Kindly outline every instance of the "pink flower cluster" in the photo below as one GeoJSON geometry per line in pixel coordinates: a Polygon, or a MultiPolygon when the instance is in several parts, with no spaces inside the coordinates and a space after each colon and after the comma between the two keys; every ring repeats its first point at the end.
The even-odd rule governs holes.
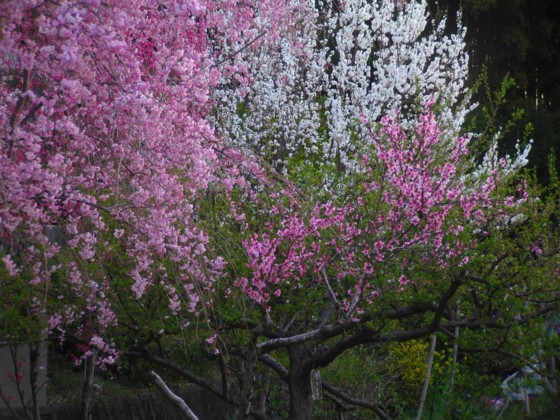
{"type": "Polygon", "coordinates": [[[286,290],[305,286],[309,282],[322,282],[345,311],[359,311],[385,290],[393,288],[403,290],[415,280],[404,275],[391,274],[392,261],[398,261],[399,270],[421,265],[448,266],[453,262],[456,266],[465,266],[469,260],[466,252],[470,245],[462,236],[465,225],[483,223],[488,212],[499,213],[499,206],[493,204],[490,198],[500,174],[496,172],[486,179],[480,180],[478,186],[466,185],[463,176],[467,158],[466,139],[459,137],[451,141],[437,124],[432,108],[428,107],[415,123],[402,124],[396,116],[387,116],[382,119],[378,129],[371,129],[371,146],[368,153],[359,158],[364,172],[357,175],[359,182],[353,194],[343,198],[334,197],[309,212],[302,211],[303,207],[281,208],[277,205],[272,209],[278,221],[269,223],[261,233],[251,235],[244,243],[251,275],[240,280],[238,286],[258,304],[267,305],[286,290]]]}
{"type": "Polygon", "coordinates": [[[228,152],[205,119],[212,105],[212,88],[249,75],[237,63],[235,54],[224,56],[221,50],[234,51],[251,46],[258,34],[280,42],[279,31],[294,9],[289,1],[175,0],[162,3],[154,0],[131,1],[107,0],[42,2],[35,0],[11,0],[0,3],[1,42],[0,85],[0,239],[6,254],[2,259],[12,277],[24,270],[31,270],[40,297],[57,270],[68,283],[54,285],[66,294],[61,299],[68,307],[50,315],[51,330],[63,331],[63,325],[77,322],[85,313],[96,317],[96,328],[91,328],[92,341],[117,321],[108,299],[112,281],[102,267],[117,252],[122,252],[130,263],[129,273],[134,298],[140,299],[158,278],[168,281],[172,311],[179,311],[179,294],[195,312],[201,299],[192,281],[210,291],[224,266],[223,260],[207,254],[208,238],[196,221],[197,197],[211,185],[242,185],[240,167],[245,156],[228,152]],[[161,275],[154,268],[160,258],[169,258],[175,265],[172,276],[161,275]],[[71,261],[54,266],[48,261],[64,249],[71,261]]]}

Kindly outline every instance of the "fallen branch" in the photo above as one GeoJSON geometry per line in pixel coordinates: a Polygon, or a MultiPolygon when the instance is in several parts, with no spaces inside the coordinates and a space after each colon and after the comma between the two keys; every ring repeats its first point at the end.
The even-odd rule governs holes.
{"type": "MultiPolygon", "coordinates": [[[[130,350],[125,352],[124,356],[128,358],[141,358],[149,361],[159,366],[170,370],[182,376],[192,383],[201,387],[209,391],[227,403],[239,407],[240,405],[240,398],[231,394],[225,395],[223,393],[221,387],[214,385],[213,383],[195,375],[184,369],[174,362],[152,353],[146,349],[141,349],[137,350],[130,350]]],[[[258,412],[257,410],[251,409],[249,414],[256,419],[266,420],[267,418],[266,414],[258,412]]]]}
{"type": "Polygon", "coordinates": [[[179,408],[181,412],[185,415],[187,419],[192,420],[199,420],[198,418],[185,402],[185,401],[174,393],[167,385],[158,374],[151,370],[150,374],[155,383],[157,387],[164,396],[177,407],[179,408]]]}

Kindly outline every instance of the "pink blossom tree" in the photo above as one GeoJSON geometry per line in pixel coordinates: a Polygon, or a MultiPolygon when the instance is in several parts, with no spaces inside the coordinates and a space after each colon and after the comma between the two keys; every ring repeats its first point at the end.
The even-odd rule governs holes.
{"type": "MultiPolygon", "coordinates": [[[[369,129],[370,139],[365,154],[355,157],[359,171],[347,181],[352,183],[342,192],[301,191],[288,181],[262,183],[258,180],[252,189],[237,189],[232,196],[213,196],[201,215],[207,225],[215,227],[210,242],[228,261],[228,275],[219,281],[223,298],[206,312],[208,329],[205,346],[209,358],[220,362],[223,382],[220,388],[145,346],[131,346],[128,357],[143,357],[171,369],[238,406],[240,419],[246,415],[265,416],[267,384],[263,377],[271,374],[287,384],[289,418],[311,418],[313,409],[311,381],[312,372],[328,366],[347,351],[358,346],[418,339],[437,332],[448,334],[456,327],[508,329],[511,324],[521,325],[553,308],[557,299],[557,288],[546,288],[550,298],[548,305],[528,305],[523,317],[514,319],[501,313],[515,311],[527,290],[525,276],[539,278],[538,283],[555,274],[550,262],[555,260],[554,244],[520,223],[535,205],[524,186],[513,183],[507,160],[485,161],[474,170],[465,138],[450,138],[438,124],[430,104],[414,124],[402,123],[396,115],[383,117],[379,124],[362,121],[364,131],[369,129]],[[520,274],[508,270],[509,264],[531,261],[533,241],[546,241],[549,252],[540,262],[544,271],[520,274]],[[479,300],[494,288],[505,295],[496,308],[479,300]],[[519,276],[519,290],[511,289],[512,280],[519,276]],[[238,380],[237,393],[232,385],[232,379],[238,380]],[[508,239],[508,235],[520,236],[519,240],[508,239]],[[264,369],[270,369],[266,375],[258,375],[264,369]],[[508,185],[516,186],[507,195],[508,185]],[[501,248],[493,254],[492,247],[501,248]]],[[[355,398],[327,381],[321,381],[324,391],[337,405],[366,407],[382,418],[389,417],[380,401],[355,398]]]]}
{"type": "MultiPolygon", "coordinates": [[[[356,163],[361,169],[343,195],[329,195],[312,203],[301,202],[286,186],[278,200],[268,206],[259,200],[258,210],[245,210],[247,201],[235,202],[232,218],[246,236],[242,242],[247,261],[245,275],[236,273],[230,299],[246,301],[245,308],[253,308],[252,317],[246,315],[244,327],[251,333],[247,339],[244,359],[249,366],[257,361],[267,366],[289,384],[289,418],[309,418],[312,410],[310,376],[312,370],[325,367],[349,349],[362,344],[410,340],[463,325],[479,328],[490,320],[476,314],[477,308],[464,312],[457,302],[476,289],[471,280],[493,275],[497,267],[480,263],[477,249],[518,214],[522,214],[528,197],[522,189],[516,195],[504,196],[503,188],[508,181],[506,160],[490,171],[466,172],[471,166],[465,138],[458,138],[450,145],[446,136],[429,107],[414,125],[404,124],[395,116],[382,118],[380,125],[363,122],[365,129],[370,129],[370,143],[366,154],[356,157],[356,163]],[[250,220],[235,218],[238,213],[254,215],[250,220]]],[[[214,348],[229,357],[230,352],[227,332],[240,327],[238,320],[228,318],[227,312],[214,317],[221,319],[216,328],[219,337],[214,348]]],[[[333,398],[372,409],[381,417],[386,416],[376,402],[353,399],[325,381],[323,385],[333,398]]],[[[521,255],[530,255],[530,247],[526,245],[521,255]]],[[[252,382],[249,373],[241,383],[252,382]]]]}
{"type": "MultiPolygon", "coordinates": [[[[198,312],[206,302],[201,302],[200,291],[210,291],[225,265],[222,257],[207,254],[208,235],[196,224],[198,197],[215,183],[229,187],[244,184],[238,167],[250,168],[242,154],[236,153],[217,137],[205,119],[211,107],[211,90],[224,80],[244,85],[249,73],[237,59],[236,52],[265,40],[272,45],[280,41],[279,29],[288,27],[297,7],[289,2],[268,1],[248,2],[192,0],[182,1],[67,1],[55,2],[27,0],[3,2],[0,6],[0,97],[0,180],[0,234],[2,258],[8,275],[1,285],[16,284],[12,277],[25,278],[26,312],[62,340],[69,335],[79,337],[85,349],[79,358],[101,366],[113,363],[118,354],[106,332],[119,323],[111,297],[112,281],[105,268],[118,254],[133,298],[140,299],[155,285],[167,291],[171,311],[178,311],[176,295],[185,293],[189,311],[198,312]]],[[[17,328],[8,339],[18,340],[17,328]]]]}

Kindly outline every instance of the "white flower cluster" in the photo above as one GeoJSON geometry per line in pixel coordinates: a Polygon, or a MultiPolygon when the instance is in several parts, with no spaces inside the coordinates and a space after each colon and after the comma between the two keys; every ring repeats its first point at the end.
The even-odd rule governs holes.
{"type": "Polygon", "coordinates": [[[458,134],[471,107],[466,86],[468,59],[465,46],[465,29],[460,29],[456,35],[445,35],[445,21],[433,22],[429,16],[426,1],[396,2],[392,0],[349,0],[338,2],[308,0],[308,10],[302,10],[293,22],[284,42],[257,42],[249,48],[235,54],[235,60],[247,69],[247,77],[237,85],[226,79],[216,93],[215,125],[219,133],[237,145],[245,147],[272,161],[277,168],[285,169],[284,161],[296,151],[323,157],[328,162],[341,163],[348,168],[353,166],[353,156],[369,138],[357,121],[377,122],[385,114],[399,112],[404,119],[413,117],[418,105],[434,101],[443,106],[438,111],[439,122],[452,140],[458,134]],[[320,133],[321,111],[326,118],[327,133],[320,133]]]}
{"type": "Polygon", "coordinates": [[[493,138],[489,148],[484,155],[481,162],[477,165],[472,165],[475,167],[474,171],[466,175],[464,180],[470,179],[472,181],[485,179],[492,174],[495,170],[499,170],[503,177],[507,177],[515,173],[528,164],[528,158],[532,145],[532,139],[524,146],[518,141],[515,146],[516,152],[513,157],[509,155],[499,156],[498,147],[501,132],[498,132],[493,138]]]}
{"type": "Polygon", "coordinates": [[[313,10],[302,10],[291,25],[293,33],[288,33],[276,43],[272,40],[256,40],[255,45],[242,52],[228,52],[239,67],[247,69],[247,78],[235,83],[236,75],[233,75],[233,83],[229,80],[223,80],[221,88],[216,91],[217,108],[213,117],[218,134],[230,139],[235,145],[248,148],[259,155],[270,159],[276,168],[285,170],[284,161],[302,146],[309,153],[318,153],[319,107],[317,100],[320,93],[316,90],[321,84],[322,73],[321,58],[316,50],[316,16],[313,10]]]}

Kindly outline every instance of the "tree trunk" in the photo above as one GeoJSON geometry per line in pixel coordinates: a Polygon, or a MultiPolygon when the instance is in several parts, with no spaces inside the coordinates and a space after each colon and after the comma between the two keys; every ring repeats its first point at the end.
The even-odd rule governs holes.
{"type": "Polygon", "coordinates": [[[307,350],[304,344],[298,344],[289,347],[288,350],[290,362],[289,377],[289,418],[292,420],[306,420],[311,418],[312,414],[313,404],[310,380],[310,368],[305,366],[305,358],[307,354],[307,350]]]}
{"type": "Polygon", "coordinates": [[[39,389],[40,386],[39,381],[39,375],[41,348],[41,342],[37,343],[29,344],[30,350],[29,356],[30,374],[30,384],[32,397],[33,419],[36,420],[40,420],[41,418],[40,412],[39,389]]]}
{"type": "Polygon", "coordinates": [[[82,396],[82,420],[91,420],[92,412],[92,400],[93,388],[95,373],[95,369],[97,350],[98,349],[92,348],[92,354],[85,359],[84,374],[85,375],[84,380],[82,396]]]}
{"type": "Polygon", "coordinates": [[[458,339],[460,328],[456,325],[455,329],[453,345],[452,359],[451,370],[450,378],[449,393],[451,393],[453,388],[455,375],[456,373],[457,360],[458,348],[458,339]]]}
{"type": "Polygon", "coordinates": [[[557,389],[557,383],[555,373],[556,375],[556,363],[555,358],[552,354],[549,358],[548,367],[548,371],[550,378],[551,378],[549,382],[551,387],[550,392],[555,393],[557,389]]]}
{"type": "Polygon", "coordinates": [[[257,410],[262,413],[266,413],[267,400],[269,391],[270,389],[270,378],[266,377],[264,377],[261,382],[260,392],[259,394],[258,405],[257,410]]]}
{"type": "Polygon", "coordinates": [[[248,418],[251,410],[251,402],[255,386],[255,380],[256,356],[250,349],[247,358],[243,363],[243,368],[241,384],[240,404],[238,409],[237,420],[243,420],[248,418]]]}

